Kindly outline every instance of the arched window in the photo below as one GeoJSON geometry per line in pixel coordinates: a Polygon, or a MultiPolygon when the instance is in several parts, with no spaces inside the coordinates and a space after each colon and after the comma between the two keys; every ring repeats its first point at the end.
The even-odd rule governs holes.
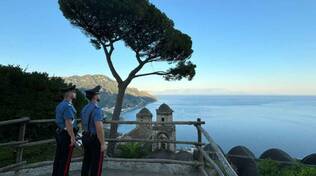
{"type": "MultiPolygon", "coordinates": [[[[169,150],[169,146],[168,143],[160,142],[158,146],[159,148],[160,149],[165,150],[169,150]]],[[[159,133],[158,135],[158,139],[161,140],[168,140],[169,139],[167,135],[168,134],[163,133],[159,133]]]]}

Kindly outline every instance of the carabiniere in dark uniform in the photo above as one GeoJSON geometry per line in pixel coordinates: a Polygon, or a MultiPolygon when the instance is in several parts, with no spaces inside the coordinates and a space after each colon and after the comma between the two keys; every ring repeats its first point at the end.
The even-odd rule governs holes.
{"type": "Polygon", "coordinates": [[[76,110],[71,102],[76,98],[76,86],[72,86],[70,87],[66,87],[61,90],[64,95],[64,100],[57,105],[56,110],[56,124],[57,126],[55,138],[56,138],[56,150],[53,168],[52,176],[67,176],[69,171],[69,166],[71,161],[72,153],[74,147],[75,139],[75,132],[77,131],[76,122],[76,110]]]}
{"type": "Polygon", "coordinates": [[[81,176],[101,176],[102,172],[102,165],[104,156],[104,152],[106,148],[104,137],[103,123],[102,121],[104,117],[101,109],[98,105],[98,101],[100,100],[99,91],[100,93],[101,86],[97,86],[94,88],[86,91],[86,96],[90,102],[86,105],[84,107],[81,112],[82,125],[84,129],[83,137],[82,139],[84,150],[84,157],[82,167],[81,176]]]}

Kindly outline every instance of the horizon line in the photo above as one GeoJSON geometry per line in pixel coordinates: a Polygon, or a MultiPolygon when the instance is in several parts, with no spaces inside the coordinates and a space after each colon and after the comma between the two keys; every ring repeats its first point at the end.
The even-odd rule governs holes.
{"type": "Polygon", "coordinates": [[[295,97],[293,96],[310,97],[316,97],[316,94],[176,94],[178,93],[172,94],[161,94],[149,93],[155,96],[291,96],[295,97]]]}

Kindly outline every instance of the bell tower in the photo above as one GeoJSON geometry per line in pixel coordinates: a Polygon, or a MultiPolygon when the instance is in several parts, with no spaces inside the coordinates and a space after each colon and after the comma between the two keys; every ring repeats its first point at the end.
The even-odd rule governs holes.
{"type": "MultiPolygon", "coordinates": [[[[176,140],[176,132],[175,125],[169,123],[173,122],[173,111],[167,104],[163,103],[159,107],[156,111],[156,121],[158,122],[154,127],[154,132],[153,136],[155,139],[166,140],[176,140]]],[[[153,144],[153,150],[167,150],[175,152],[176,150],[176,145],[173,143],[168,143],[158,142],[160,143],[153,144]]]]}
{"type": "MultiPolygon", "coordinates": [[[[152,116],[153,116],[151,112],[146,108],[144,108],[140,110],[136,115],[136,121],[139,122],[149,122],[151,123],[152,121],[152,116]]],[[[152,124],[136,124],[138,125],[135,127],[140,128],[147,128],[152,129],[152,124]]]]}

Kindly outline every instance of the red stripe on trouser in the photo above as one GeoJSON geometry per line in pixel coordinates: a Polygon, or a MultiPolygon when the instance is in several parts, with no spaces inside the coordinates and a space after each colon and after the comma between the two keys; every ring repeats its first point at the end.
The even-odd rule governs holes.
{"type": "Polygon", "coordinates": [[[97,176],[101,176],[102,170],[102,166],[104,154],[104,152],[100,152],[100,154],[98,166],[98,172],[97,176]]]}
{"type": "Polygon", "coordinates": [[[74,146],[70,145],[68,147],[68,155],[66,164],[64,170],[64,176],[67,176],[71,160],[72,157],[73,147],[74,146]]]}

